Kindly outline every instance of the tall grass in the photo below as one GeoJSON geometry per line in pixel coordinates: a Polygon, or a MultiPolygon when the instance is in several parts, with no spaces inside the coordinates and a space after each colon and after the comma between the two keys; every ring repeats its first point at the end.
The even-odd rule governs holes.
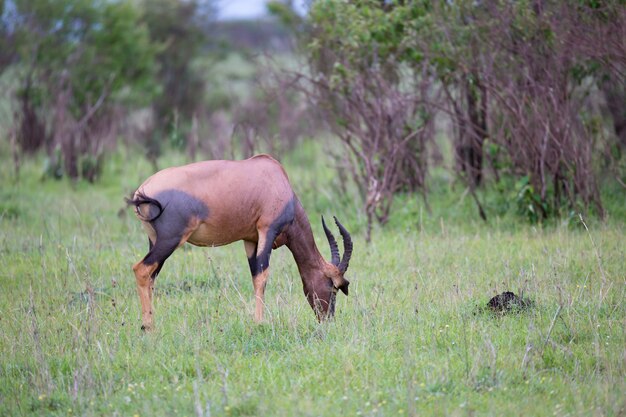
{"type": "MultiPolygon", "coordinates": [[[[284,160],[288,173],[310,216],[321,251],[328,254],[318,215],[337,215],[354,234],[355,249],[347,276],[351,281],[350,297],[339,296],[336,320],[319,324],[305,301],[294,261],[286,248],[274,252],[266,300],[266,324],[254,325],[252,287],[242,243],[214,249],[184,247],[170,257],[157,281],[155,299],[156,331],[147,335],[140,331],[140,308],[131,267],[147,250],[146,238],[130,210],[124,210],[122,198],[150,174],[150,163],[121,153],[110,158],[101,184],[40,181],[37,162],[24,164],[19,182],[14,182],[8,157],[3,159],[0,176],[0,415],[278,416],[525,415],[623,415],[626,411],[625,248],[623,219],[613,217],[607,224],[585,218],[589,231],[581,223],[532,228],[507,216],[482,225],[469,202],[442,187],[431,198],[432,211],[428,214],[419,198],[402,197],[389,228],[375,229],[371,245],[363,243],[365,219],[354,196],[341,194],[334,173],[315,145],[309,145],[284,160]],[[505,316],[491,314],[483,308],[490,297],[507,289],[534,300],[532,309],[505,316]]],[[[183,157],[169,155],[160,165],[180,164],[183,157]]]]}

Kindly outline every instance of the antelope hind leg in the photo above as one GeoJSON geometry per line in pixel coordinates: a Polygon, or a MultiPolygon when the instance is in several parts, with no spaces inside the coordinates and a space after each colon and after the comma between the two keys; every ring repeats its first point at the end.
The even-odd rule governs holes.
{"type": "Polygon", "coordinates": [[[143,260],[133,266],[137,285],[137,289],[140,300],[142,312],[142,330],[153,330],[153,315],[152,302],[153,280],[152,276],[158,267],[157,263],[146,265],[143,260]]]}

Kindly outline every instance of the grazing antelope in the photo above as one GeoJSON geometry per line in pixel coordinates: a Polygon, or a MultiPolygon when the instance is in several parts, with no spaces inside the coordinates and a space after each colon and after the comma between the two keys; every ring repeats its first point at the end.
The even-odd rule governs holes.
{"type": "Polygon", "coordinates": [[[258,155],[243,161],[218,160],[201,162],[161,170],[147,179],[126,203],[135,206],[135,211],[149,237],[149,253],[133,266],[142,310],[142,329],[151,329],[153,325],[152,294],[155,280],[167,258],[180,246],[187,242],[197,246],[219,246],[243,240],[252,276],[255,299],[255,321],[259,322],[263,320],[264,292],[268,276],[271,250],[287,245],[293,255],[301,277],[306,298],[320,321],[334,314],[336,291],[340,290],[347,295],[349,282],[344,277],[352,252],[352,242],[349,232],[334,218],[344,243],[344,254],[340,261],[337,242],[322,218],[322,223],[331,251],[331,263],[326,262],[316,246],[310,224],[304,209],[293,191],[283,167],[269,155],[258,155]]]}

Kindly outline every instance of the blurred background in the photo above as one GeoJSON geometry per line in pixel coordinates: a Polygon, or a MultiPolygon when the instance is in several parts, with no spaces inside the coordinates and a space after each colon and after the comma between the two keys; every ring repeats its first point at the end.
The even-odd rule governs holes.
{"type": "Polygon", "coordinates": [[[183,161],[246,157],[266,151],[280,158],[310,148],[332,168],[337,188],[356,200],[369,237],[373,224],[386,224],[394,215],[392,202],[400,196],[417,196],[427,213],[443,192],[472,201],[472,210],[464,215],[486,221],[506,215],[530,223],[578,221],[578,214],[625,219],[626,161],[626,11],[619,0],[451,2],[388,0],[275,0],[0,0],[0,159],[3,166],[1,182],[20,181],[20,169],[32,160],[41,165],[42,179],[99,183],[108,159],[121,158],[127,163],[146,158],[155,170],[167,166],[169,154],[184,155],[183,161]]]}

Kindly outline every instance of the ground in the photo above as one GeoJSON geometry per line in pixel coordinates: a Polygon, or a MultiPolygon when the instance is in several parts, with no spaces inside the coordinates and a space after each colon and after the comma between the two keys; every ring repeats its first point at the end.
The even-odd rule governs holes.
{"type": "MultiPolygon", "coordinates": [[[[365,220],[355,195],[342,196],[330,165],[315,148],[284,159],[288,173],[308,212],[321,252],[330,256],[318,215],[337,216],[352,233],[355,249],[346,277],[351,281],[349,297],[338,295],[336,319],[319,325],[305,300],[294,261],[285,247],[275,252],[266,297],[266,323],[257,326],[252,319],[254,300],[243,243],[221,248],[180,248],[165,265],[157,281],[155,298],[156,330],[147,334],[141,331],[140,307],[131,266],[147,252],[147,239],[130,209],[124,209],[123,198],[151,173],[150,163],[120,153],[108,159],[103,180],[95,185],[41,179],[38,161],[24,164],[19,182],[15,182],[8,156],[3,159],[0,180],[0,415],[276,416],[573,415],[623,416],[626,412],[626,305],[624,301],[626,260],[623,219],[613,217],[603,223],[590,217],[587,231],[580,221],[534,227],[505,217],[483,224],[460,189],[446,197],[432,196],[430,214],[419,197],[406,196],[397,203],[393,220],[384,228],[375,228],[371,244],[364,243],[365,220]],[[492,296],[508,290],[532,299],[532,308],[512,314],[492,314],[484,307],[492,296]]],[[[173,155],[159,162],[164,165],[180,163],[182,156],[173,155]]]]}

